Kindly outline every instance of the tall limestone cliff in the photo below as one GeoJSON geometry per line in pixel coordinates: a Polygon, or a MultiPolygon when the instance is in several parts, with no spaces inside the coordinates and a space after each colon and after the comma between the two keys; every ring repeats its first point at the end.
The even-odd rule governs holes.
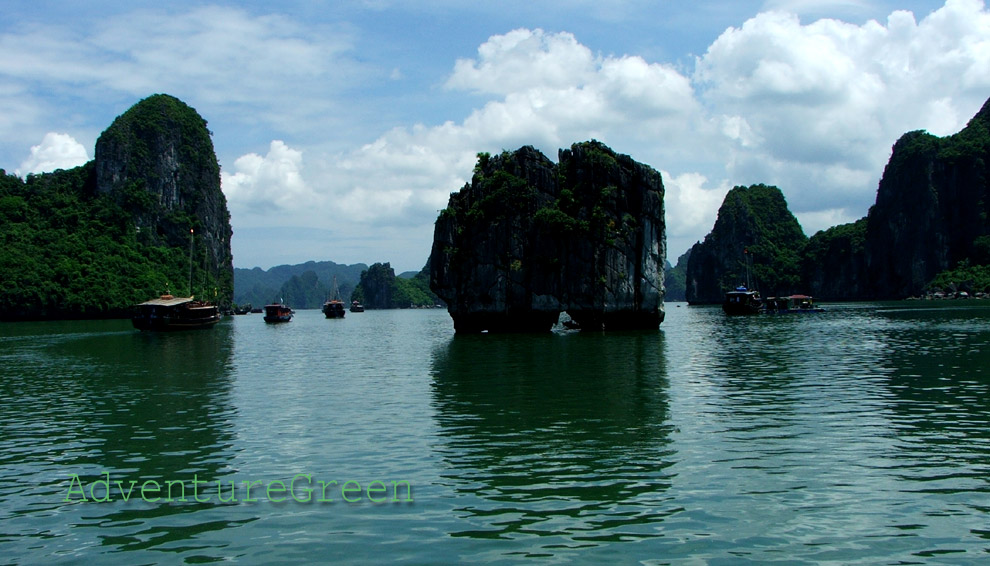
{"type": "Polygon", "coordinates": [[[147,244],[189,248],[192,229],[195,272],[191,291],[186,280],[172,282],[174,293],[192,292],[203,298],[230,305],[233,291],[233,269],[230,245],[232,234],[226,200],[220,186],[220,171],[206,121],[192,108],[172,96],[159,93],[142,100],[116,119],[97,141],[95,151],[96,191],[110,196],[133,216],[142,242],[147,244]]]}
{"type": "Polygon", "coordinates": [[[664,277],[666,245],[662,179],[659,172],[624,155],[618,154],[600,143],[590,141],[559,152],[560,190],[559,209],[573,217],[586,232],[584,237],[561,237],[564,252],[563,297],[568,315],[584,328],[656,328],[663,319],[664,277]]]}
{"type": "Polygon", "coordinates": [[[449,204],[436,221],[430,279],[431,289],[447,304],[457,332],[500,331],[547,331],[565,309],[574,321],[587,328],[656,328],[663,318],[663,266],[665,251],[662,181],[658,172],[593,140],[560,151],[558,166],[529,145],[494,157],[481,153],[471,182],[450,198],[449,204]]]}
{"type": "Polygon", "coordinates": [[[920,294],[938,272],[956,267],[959,262],[977,255],[975,243],[978,238],[990,234],[990,187],[990,99],[977,114],[958,134],[942,138],[918,131],[905,134],[896,143],[879,185],[876,202],[869,212],[867,223],[866,254],[869,275],[870,295],[877,298],[900,298],[920,294]]]}
{"type": "Polygon", "coordinates": [[[537,213],[550,207],[558,198],[555,165],[532,146],[525,146],[514,152],[505,152],[493,157],[481,153],[471,182],[458,193],[451,194],[447,208],[441,212],[435,224],[434,242],[430,258],[430,288],[447,304],[456,332],[546,331],[556,322],[561,311],[561,252],[559,239],[551,235],[553,223],[537,219],[537,213]]]}
{"type": "Polygon", "coordinates": [[[715,225],[704,241],[696,244],[691,249],[686,272],[686,300],[694,304],[722,303],[726,291],[748,284],[766,296],[791,294],[799,291],[801,284],[801,258],[807,239],[795,217],[789,211],[783,195],[778,188],[761,184],[748,187],[738,186],[728,192],[720,208],[715,225]]]}

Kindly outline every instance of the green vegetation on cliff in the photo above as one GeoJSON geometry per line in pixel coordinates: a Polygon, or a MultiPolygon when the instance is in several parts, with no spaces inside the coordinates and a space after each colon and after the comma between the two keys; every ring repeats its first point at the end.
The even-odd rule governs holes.
{"type": "Polygon", "coordinates": [[[954,269],[944,271],[939,273],[928,286],[928,291],[949,293],[966,292],[970,294],[979,293],[990,293],[990,265],[971,265],[967,262],[963,262],[954,269]]]}
{"type": "Polygon", "coordinates": [[[177,295],[193,295],[229,307],[233,288],[229,214],[220,185],[219,168],[206,123],[195,110],[169,95],[154,95],[137,103],[113,122],[96,142],[96,159],[78,168],[20,178],[0,172],[0,276],[0,318],[10,320],[33,318],[91,318],[125,316],[130,306],[168,291],[177,295]]]}
{"type": "MultiPolygon", "coordinates": [[[[166,291],[184,294],[188,292],[189,247],[173,248],[143,243],[129,215],[109,195],[97,195],[93,182],[93,166],[91,162],[81,167],[39,175],[30,175],[24,180],[0,170],[0,281],[0,319],[10,320],[48,318],[99,318],[125,315],[130,306],[166,291]]],[[[193,286],[200,295],[205,278],[205,272],[194,262],[193,286]]]]}
{"type": "Polygon", "coordinates": [[[678,258],[676,265],[672,265],[667,261],[665,265],[665,301],[670,302],[682,302],[686,301],[686,284],[687,266],[691,251],[690,249],[678,258]]]}
{"type": "Polygon", "coordinates": [[[725,292],[747,281],[748,266],[750,284],[765,295],[784,295],[802,291],[801,265],[803,252],[808,240],[795,217],[789,210],[782,192],[776,187],[759,184],[748,187],[738,186],[729,191],[720,207],[714,228],[705,240],[692,248],[687,270],[687,298],[690,303],[717,303],[723,300],[725,292]]]}

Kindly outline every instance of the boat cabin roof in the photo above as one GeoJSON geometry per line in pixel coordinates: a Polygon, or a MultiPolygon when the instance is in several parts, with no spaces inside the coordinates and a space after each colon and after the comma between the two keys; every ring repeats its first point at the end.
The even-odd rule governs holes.
{"type": "Polygon", "coordinates": [[[193,301],[194,297],[174,297],[170,295],[162,295],[161,297],[141,303],[137,306],[175,306],[187,303],[193,301]]]}

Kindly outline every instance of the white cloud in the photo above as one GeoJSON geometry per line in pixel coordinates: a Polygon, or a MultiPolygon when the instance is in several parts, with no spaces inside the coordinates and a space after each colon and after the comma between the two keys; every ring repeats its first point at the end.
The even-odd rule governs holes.
{"type": "MultiPolygon", "coordinates": [[[[38,117],[59,114],[78,131],[87,108],[116,113],[153,92],[170,92],[196,107],[213,129],[235,228],[264,226],[333,227],[335,236],[361,243],[363,234],[426,234],[450,194],[468,181],[477,153],[533,145],[555,160],[557,149],[592,137],[664,172],[671,256],[680,253],[678,241],[693,243],[710,230],[723,194],[731,186],[765,182],[779,186],[809,233],[824,222],[861,217],[873,201],[878,180],[895,139],[908,130],[924,128],[940,136],[958,131],[990,95],[990,14],[978,0],[951,0],[928,16],[898,11],[866,23],[802,19],[819,14],[876,14],[875,3],[850,0],[768,0],[772,8],[722,32],[690,66],[651,60],[641,52],[610,54],[570,33],[518,28],[483,40],[473,56],[452,61],[446,80],[424,73],[425,64],[412,57],[388,57],[364,50],[374,35],[358,24],[330,24],[282,15],[257,15],[247,9],[207,6],[169,14],[167,9],[132,11],[74,26],[23,24],[0,31],[0,116],[0,137],[7,146],[48,131],[38,117]],[[431,122],[427,114],[403,113],[428,96],[434,110],[450,102],[445,114],[431,122]],[[248,153],[260,139],[273,141],[266,155],[248,153]],[[381,89],[414,89],[426,83],[442,90],[381,93],[381,89]],[[393,108],[363,106],[373,98],[398,101],[393,108]]],[[[609,3],[629,14],[638,13],[635,4],[609,3]]],[[[415,244],[427,254],[430,241],[402,242],[410,250],[415,244]]],[[[109,120],[87,126],[93,139],[109,120]]]]}
{"type": "MultiPolygon", "coordinates": [[[[71,90],[73,98],[103,105],[119,101],[129,104],[154,93],[167,92],[192,103],[214,123],[223,117],[241,125],[250,124],[310,134],[341,116],[335,93],[362,83],[370,73],[366,65],[350,56],[354,48],[351,32],[346,25],[331,26],[292,19],[281,15],[253,15],[242,9],[219,6],[198,6],[182,12],[162,9],[136,10],[95,20],[91,25],[66,26],[29,24],[0,31],[0,78],[64,95],[63,90],[71,90]]],[[[59,108],[50,108],[50,114],[58,114],[59,108]]]]}
{"type": "Polygon", "coordinates": [[[271,211],[279,213],[289,210],[302,209],[319,205],[316,196],[309,188],[302,175],[303,165],[302,151],[292,149],[280,140],[273,140],[270,145],[269,152],[264,156],[252,153],[241,156],[234,163],[232,173],[221,172],[221,181],[223,190],[232,210],[261,214],[271,211]]]}
{"type": "Polygon", "coordinates": [[[86,148],[71,136],[63,133],[49,132],[44,137],[40,145],[31,146],[30,155],[14,173],[18,175],[34,174],[54,171],[58,169],[67,169],[83,165],[89,160],[86,148]]]}
{"type": "Polygon", "coordinates": [[[715,219],[715,213],[730,188],[727,184],[723,183],[715,187],[708,188],[704,187],[710,181],[699,173],[686,173],[676,176],[661,170],[664,182],[668,236],[690,236],[696,232],[696,227],[700,225],[713,226],[715,219]]]}
{"type": "Polygon", "coordinates": [[[460,59],[455,63],[454,72],[447,82],[448,88],[471,90],[483,93],[505,95],[533,88],[560,89],[582,84],[594,76],[596,61],[590,50],[579,43],[573,35],[568,33],[547,34],[540,30],[517,29],[503,35],[493,36],[478,48],[478,60],[460,59]]]}
{"type": "Polygon", "coordinates": [[[803,228],[806,235],[810,237],[819,231],[824,230],[837,225],[853,222],[863,217],[863,215],[857,211],[851,214],[850,211],[844,208],[836,208],[803,213],[796,213],[795,215],[803,228]]]}
{"type": "Polygon", "coordinates": [[[940,136],[957,132],[990,95],[990,15],[977,0],[948,0],[945,6],[918,22],[910,12],[893,11],[884,25],[872,20],[860,26],[825,18],[804,25],[794,14],[772,11],[759,14],[738,27],[726,30],[697,61],[693,78],[703,103],[733,144],[726,170],[734,185],[761,182],[777,184],[786,192],[792,210],[808,213],[822,211],[818,218],[837,217],[826,212],[838,207],[865,215],[894,141],[907,130],[926,129],[940,136]]]}

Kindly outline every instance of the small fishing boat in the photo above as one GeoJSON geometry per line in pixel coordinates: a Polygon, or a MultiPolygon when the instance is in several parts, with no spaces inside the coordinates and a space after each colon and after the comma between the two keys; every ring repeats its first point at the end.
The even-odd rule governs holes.
{"type": "Polygon", "coordinates": [[[335,276],[333,278],[331,295],[323,305],[322,310],[326,318],[344,318],[345,314],[344,304],[341,299],[335,276]]]}
{"type": "Polygon", "coordinates": [[[351,312],[355,312],[356,313],[360,312],[364,312],[365,308],[359,301],[355,300],[351,302],[350,310],[351,312]]]}
{"type": "Polygon", "coordinates": [[[799,294],[783,297],[772,297],[767,299],[765,305],[765,312],[773,314],[789,314],[816,313],[825,312],[824,308],[815,305],[813,297],[799,294]]]}
{"type": "Polygon", "coordinates": [[[272,303],[264,307],[265,311],[264,321],[267,323],[274,323],[289,322],[293,315],[293,311],[288,306],[283,303],[272,303]]]}
{"type": "Polygon", "coordinates": [[[727,292],[723,304],[723,311],[728,315],[744,315],[759,314],[764,309],[764,305],[758,291],[750,290],[744,286],[739,286],[735,290],[727,292]]]}
{"type": "Polygon", "coordinates": [[[217,306],[205,301],[198,301],[191,297],[175,297],[169,294],[135,305],[131,323],[136,329],[144,331],[169,331],[190,330],[210,328],[221,320],[221,315],[217,306]]]}

